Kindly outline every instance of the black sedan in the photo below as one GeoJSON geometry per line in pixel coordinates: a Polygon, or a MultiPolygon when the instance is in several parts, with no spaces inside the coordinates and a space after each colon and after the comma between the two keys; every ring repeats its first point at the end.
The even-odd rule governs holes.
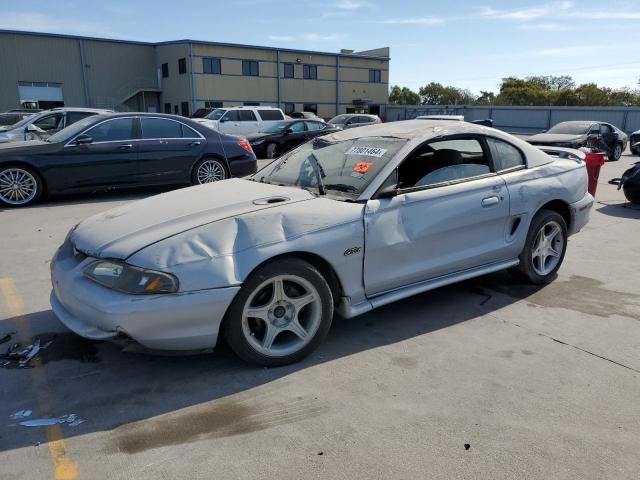
{"type": "Polygon", "coordinates": [[[527,141],[534,145],[545,145],[572,148],[576,148],[585,147],[604,152],[610,160],[618,161],[625,149],[628,142],[628,138],[626,134],[611,124],[593,121],[569,121],[556,124],[546,132],[529,137],[527,141]]]}
{"type": "Polygon", "coordinates": [[[338,131],[339,128],[319,120],[290,120],[279,122],[260,134],[249,135],[247,138],[258,158],[275,158],[281,155],[303,143],[315,137],[338,131]]]}
{"type": "Polygon", "coordinates": [[[122,113],[96,115],[83,119],[43,141],[16,142],[0,145],[0,206],[20,207],[34,203],[46,193],[51,195],[64,193],[87,192],[123,187],[160,185],[201,184],[253,173],[257,170],[256,158],[248,141],[243,138],[221,134],[199,123],[178,116],[159,114],[122,113]]]}

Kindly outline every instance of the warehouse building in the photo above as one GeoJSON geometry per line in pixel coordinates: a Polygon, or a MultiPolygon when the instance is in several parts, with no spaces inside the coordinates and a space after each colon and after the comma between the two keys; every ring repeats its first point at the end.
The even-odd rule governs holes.
{"type": "Polygon", "coordinates": [[[28,104],[44,108],[59,106],[77,106],[113,109],[127,111],[153,111],[189,115],[199,108],[241,105],[261,105],[278,106],[285,111],[313,111],[325,118],[340,113],[381,113],[388,99],[389,48],[356,52],[349,50],[332,53],[187,40],[152,43],[41,33],[0,30],[0,112],[28,104]]]}

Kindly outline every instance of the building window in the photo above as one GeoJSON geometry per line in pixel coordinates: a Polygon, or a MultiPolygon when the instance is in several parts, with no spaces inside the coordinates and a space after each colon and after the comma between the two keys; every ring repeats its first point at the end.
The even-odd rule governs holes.
{"type": "Polygon", "coordinates": [[[172,110],[171,105],[170,103],[165,103],[164,106],[164,113],[169,114],[171,114],[172,110]]]}
{"type": "Polygon", "coordinates": [[[189,115],[189,103],[187,102],[182,102],[181,105],[181,112],[182,116],[188,117],[189,115]]]}
{"type": "Polygon", "coordinates": [[[289,115],[289,114],[294,112],[295,110],[295,104],[293,103],[285,103],[284,108],[284,110],[285,114],[289,115]]]}
{"type": "Polygon", "coordinates": [[[294,64],[292,63],[286,63],[282,66],[284,67],[283,73],[283,77],[286,78],[293,78],[295,77],[294,72],[294,64]]]}
{"type": "Polygon", "coordinates": [[[208,74],[221,74],[221,62],[219,58],[205,57],[202,59],[203,69],[203,73],[208,74]]]}
{"type": "Polygon", "coordinates": [[[179,74],[185,74],[186,72],[186,58],[180,58],[178,61],[178,68],[179,74]]]}
{"type": "Polygon", "coordinates": [[[221,101],[205,101],[205,108],[222,108],[223,106],[223,102],[221,101]]]}
{"type": "Polygon", "coordinates": [[[162,77],[164,78],[168,78],[169,76],[169,64],[167,63],[163,63],[161,66],[162,73],[162,77]]]}
{"type": "Polygon", "coordinates": [[[369,72],[369,82],[372,83],[381,83],[381,70],[377,69],[370,69],[369,72]]]}
{"type": "Polygon", "coordinates": [[[179,107],[178,105],[174,105],[174,113],[175,115],[179,115],[179,107]]]}
{"type": "Polygon", "coordinates": [[[317,65],[309,65],[305,64],[304,66],[303,64],[303,78],[306,79],[317,79],[317,65]]]}
{"type": "Polygon", "coordinates": [[[260,102],[256,102],[248,101],[247,102],[243,102],[243,105],[246,106],[259,106],[260,104],[260,102]]]}
{"type": "Polygon", "coordinates": [[[259,76],[259,62],[252,60],[242,60],[242,74],[245,76],[259,76]]]}
{"type": "Polygon", "coordinates": [[[318,111],[317,104],[303,104],[303,111],[306,112],[313,112],[316,116],[318,111]]]}

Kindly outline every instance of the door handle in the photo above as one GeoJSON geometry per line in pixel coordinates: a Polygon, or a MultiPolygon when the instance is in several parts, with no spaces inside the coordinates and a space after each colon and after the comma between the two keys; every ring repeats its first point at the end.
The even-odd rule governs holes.
{"type": "Polygon", "coordinates": [[[199,141],[195,141],[190,143],[189,142],[188,146],[193,147],[201,145],[201,142],[199,141]]]}
{"type": "Polygon", "coordinates": [[[484,198],[481,203],[482,207],[486,208],[497,204],[500,202],[500,198],[496,196],[492,196],[490,197],[484,198]]]}
{"type": "Polygon", "coordinates": [[[133,145],[131,144],[122,144],[117,148],[122,150],[131,149],[133,145]]]}

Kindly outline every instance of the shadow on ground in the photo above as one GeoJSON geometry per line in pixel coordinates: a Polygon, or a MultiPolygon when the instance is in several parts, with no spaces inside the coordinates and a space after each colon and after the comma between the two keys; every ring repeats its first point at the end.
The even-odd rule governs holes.
{"type": "MultiPolygon", "coordinates": [[[[87,341],[70,332],[40,334],[43,344],[52,339],[51,345],[40,354],[41,364],[33,368],[45,369],[49,392],[34,392],[30,372],[24,369],[8,370],[0,368],[0,384],[5,400],[0,410],[8,427],[0,430],[0,451],[29,446],[43,440],[44,429],[17,426],[8,417],[18,409],[32,409],[34,418],[41,415],[39,400],[43,394],[51,401],[51,415],[75,413],[88,420],[76,428],[62,426],[65,437],[112,430],[112,449],[132,453],[171,444],[188,442],[196,438],[224,436],[264,429],[275,424],[297,421],[308,416],[322,414],[322,391],[311,397],[300,397],[278,404],[276,387],[267,384],[286,378],[299,371],[382,346],[399,342],[467,321],[537,293],[540,288],[521,284],[505,273],[499,273],[412,297],[353,319],[336,318],[326,342],[306,360],[291,366],[267,369],[242,363],[222,341],[214,353],[185,356],[165,356],[124,352],[118,345],[87,341]],[[144,422],[140,421],[168,413],[165,417],[144,422]],[[181,410],[206,403],[204,408],[181,410]],[[259,392],[249,390],[262,385],[259,392]]],[[[53,314],[50,310],[24,316],[32,331],[43,331],[43,326],[51,323],[53,314]]]]}

